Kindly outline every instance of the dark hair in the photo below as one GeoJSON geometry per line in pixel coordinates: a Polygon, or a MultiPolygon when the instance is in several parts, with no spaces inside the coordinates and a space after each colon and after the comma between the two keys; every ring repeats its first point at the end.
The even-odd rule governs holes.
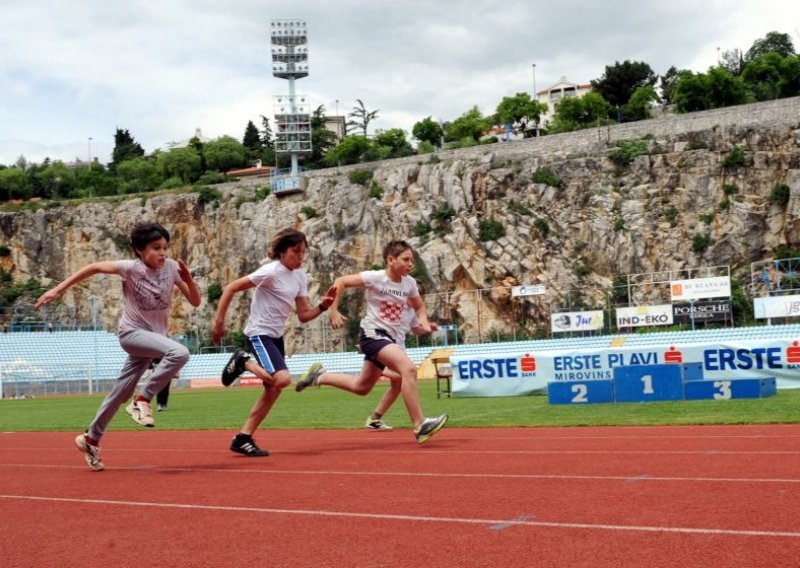
{"type": "Polygon", "coordinates": [[[268,256],[272,259],[277,259],[287,250],[303,242],[308,248],[308,242],[306,236],[303,232],[290,228],[286,228],[278,232],[272,239],[268,252],[268,256]]]}
{"type": "Polygon", "coordinates": [[[131,231],[130,238],[130,243],[137,257],[139,255],[139,251],[143,249],[150,243],[163,238],[168,242],[170,241],[170,234],[162,225],[156,222],[137,222],[131,231]]]}
{"type": "Polygon", "coordinates": [[[382,255],[385,263],[387,262],[389,256],[397,257],[401,254],[407,250],[411,250],[412,248],[410,244],[403,240],[393,240],[384,246],[382,255]]]}

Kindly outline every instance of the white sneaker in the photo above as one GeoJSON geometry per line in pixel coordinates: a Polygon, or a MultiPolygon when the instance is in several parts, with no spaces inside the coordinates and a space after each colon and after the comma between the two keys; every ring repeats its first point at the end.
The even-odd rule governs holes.
{"type": "Polygon", "coordinates": [[[394,429],[392,427],[382,420],[382,418],[374,419],[370,417],[367,420],[365,426],[367,429],[377,431],[389,431],[394,429]]]}
{"type": "Polygon", "coordinates": [[[87,464],[92,470],[99,471],[104,470],[104,465],[100,458],[100,448],[89,443],[86,439],[86,434],[80,434],[75,439],[75,443],[77,447],[84,455],[85,460],[87,464]]]}
{"type": "Polygon", "coordinates": [[[154,427],[154,421],[152,415],[152,409],[150,403],[145,401],[137,401],[133,400],[126,408],[126,411],[136,423],[146,427],[154,427]]]}

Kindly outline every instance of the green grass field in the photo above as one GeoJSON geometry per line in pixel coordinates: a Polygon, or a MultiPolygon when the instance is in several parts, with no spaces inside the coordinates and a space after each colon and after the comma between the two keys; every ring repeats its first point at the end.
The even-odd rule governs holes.
{"type": "MultiPolygon", "coordinates": [[[[632,425],[727,424],[800,423],[800,389],[779,391],[777,395],[769,398],[725,401],[694,401],[635,404],[596,404],[583,406],[549,405],[545,396],[437,399],[433,381],[421,381],[420,386],[422,405],[426,415],[450,414],[449,427],[513,427],[632,425]]],[[[299,394],[291,390],[284,391],[263,427],[269,429],[314,428],[346,429],[361,427],[387,386],[380,383],[368,397],[358,397],[332,388],[310,389],[299,394]]],[[[200,390],[177,390],[172,393],[168,412],[155,413],[157,429],[176,430],[239,429],[258,393],[254,388],[200,390]]],[[[80,431],[87,428],[104,395],[89,395],[0,401],[0,431],[80,431]]],[[[394,427],[410,427],[402,401],[398,400],[385,418],[394,427]]],[[[112,430],[138,430],[121,407],[111,426],[112,430]]]]}

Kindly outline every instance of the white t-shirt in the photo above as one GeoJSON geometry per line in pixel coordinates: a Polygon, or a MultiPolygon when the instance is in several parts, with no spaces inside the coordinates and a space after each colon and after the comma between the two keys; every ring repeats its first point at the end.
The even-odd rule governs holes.
{"type": "Polygon", "coordinates": [[[400,326],[400,336],[396,338],[396,344],[405,350],[405,340],[406,336],[411,330],[413,328],[419,325],[419,319],[415,310],[407,305],[401,317],[400,326]]]}
{"type": "Polygon", "coordinates": [[[180,281],[178,262],[173,259],[166,259],[164,267],[159,269],[151,269],[138,258],[134,260],[116,261],[116,267],[122,279],[123,291],[123,309],[118,328],[120,333],[135,330],[143,330],[166,335],[168,314],[175,285],[180,281]]]}
{"type": "Polygon", "coordinates": [[[402,319],[405,310],[412,309],[407,305],[409,299],[419,297],[416,281],[411,276],[404,276],[398,284],[390,280],[384,269],[375,271],[363,271],[360,275],[366,287],[367,310],[366,315],[361,321],[361,326],[367,337],[376,338],[381,337],[376,333],[376,329],[384,329],[396,342],[407,333],[408,329],[403,330],[402,319]]]}
{"type": "Polygon", "coordinates": [[[278,259],[262,266],[247,277],[255,286],[250,308],[250,312],[244,332],[249,338],[255,335],[265,335],[276,338],[283,336],[286,322],[298,297],[308,297],[307,277],[303,269],[291,270],[284,266],[278,259]]]}

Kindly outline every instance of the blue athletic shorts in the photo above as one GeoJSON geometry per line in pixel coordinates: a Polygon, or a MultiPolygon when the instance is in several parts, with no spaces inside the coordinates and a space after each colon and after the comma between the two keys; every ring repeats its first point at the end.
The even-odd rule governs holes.
{"type": "Polygon", "coordinates": [[[377,358],[379,352],[388,345],[395,344],[395,342],[385,330],[381,329],[376,329],[376,334],[382,337],[376,338],[367,337],[362,327],[360,328],[358,341],[360,350],[364,355],[364,359],[372,363],[382,371],[385,369],[385,365],[379,362],[377,358]]]}
{"type": "Polygon", "coordinates": [[[283,337],[275,338],[263,335],[247,337],[251,353],[255,356],[259,365],[271,374],[288,368],[285,361],[285,349],[283,337]]]}

